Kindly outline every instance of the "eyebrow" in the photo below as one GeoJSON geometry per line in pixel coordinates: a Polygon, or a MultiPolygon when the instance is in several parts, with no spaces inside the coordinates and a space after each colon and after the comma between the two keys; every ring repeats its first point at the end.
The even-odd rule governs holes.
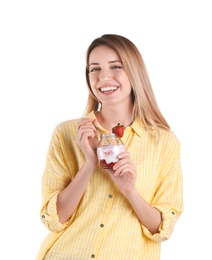
{"type": "MultiPolygon", "coordinates": [[[[107,62],[110,64],[118,62],[121,63],[121,61],[119,60],[116,60],[112,61],[107,62]]],[[[99,65],[99,63],[97,62],[93,62],[88,65],[90,66],[95,65],[99,65]]]]}

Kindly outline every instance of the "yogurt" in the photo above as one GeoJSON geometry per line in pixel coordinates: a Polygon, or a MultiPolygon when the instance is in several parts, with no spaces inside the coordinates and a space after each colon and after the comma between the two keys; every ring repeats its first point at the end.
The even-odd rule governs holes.
{"type": "Polygon", "coordinates": [[[101,166],[105,169],[111,169],[118,160],[119,160],[117,156],[121,153],[124,152],[125,152],[125,146],[122,144],[119,144],[115,145],[109,145],[101,146],[97,147],[97,156],[101,166]]]}

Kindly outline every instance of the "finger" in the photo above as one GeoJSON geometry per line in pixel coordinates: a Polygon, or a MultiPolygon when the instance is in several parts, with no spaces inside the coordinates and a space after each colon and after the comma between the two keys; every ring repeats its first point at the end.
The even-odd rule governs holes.
{"type": "Polygon", "coordinates": [[[95,131],[94,133],[93,129],[84,129],[84,131],[80,131],[78,135],[77,134],[77,139],[78,143],[82,141],[86,141],[90,138],[95,138],[95,131]]]}
{"type": "Polygon", "coordinates": [[[97,120],[98,119],[94,119],[92,122],[95,128],[98,129],[99,128],[99,124],[97,120]]]}
{"type": "Polygon", "coordinates": [[[117,159],[129,158],[130,160],[130,153],[126,151],[121,153],[117,156],[119,158],[117,159]]]}
{"type": "Polygon", "coordinates": [[[122,167],[120,167],[114,172],[114,176],[122,176],[126,173],[131,173],[132,172],[132,168],[128,165],[122,165],[122,167]]]}
{"type": "Polygon", "coordinates": [[[77,124],[77,129],[79,130],[81,127],[82,126],[86,124],[90,123],[94,120],[90,118],[84,118],[79,122],[77,124]]]}
{"type": "Polygon", "coordinates": [[[114,175],[116,176],[121,175],[119,176],[124,175],[124,173],[135,171],[134,163],[133,165],[132,162],[128,162],[127,160],[127,162],[120,164],[117,168],[117,165],[118,163],[115,164],[113,168],[115,170],[114,175]]]}
{"type": "Polygon", "coordinates": [[[114,170],[116,170],[122,166],[122,165],[126,164],[130,164],[131,162],[128,157],[120,159],[119,159],[113,167],[114,170]]]}
{"type": "Polygon", "coordinates": [[[78,128],[78,133],[76,134],[80,135],[84,134],[83,133],[87,131],[92,131],[95,135],[96,131],[96,130],[94,126],[92,125],[94,124],[92,124],[88,122],[89,123],[79,125],[78,128]]]}

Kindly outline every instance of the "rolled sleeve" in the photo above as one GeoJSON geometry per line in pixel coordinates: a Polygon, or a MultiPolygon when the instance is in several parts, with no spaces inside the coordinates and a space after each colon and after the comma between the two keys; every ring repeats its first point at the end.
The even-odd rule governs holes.
{"type": "Polygon", "coordinates": [[[70,169],[68,168],[64,154],[65,147],[63,137],[60,132],[60,124],[54,131],[49,147],[47,155],[46,164],[44,172],[42,179],[42,205],[40,213],[40,217],[42,222],[50,231],[59,232],[68,226],[72,220],[73,215],[68,221],[63,224],[59,222],[59,218],[57,212],[57,197],[61,190],[63,190],[70,182],[72,178],[70,169]]]}
{"type": "Polygon", "coordinates": [[[40,217],[43,224],[51,231],[59,232],[60,231],[64,229],[68,224],[68,222],[66,222],[62,224],[59,222],[59,218],[57,213],[57,209],[56,205],[57,201],[57,196],[59,192],[57,192],[49,201],[46,207],[43,208],[40,213],[40,217]]]}
{"type": "Polygon", "coordinates": [[[156,208],[161,212],[162,220],[161,224],[159,228],[159,232],[153,235],[146,227],[142,226],[142,230],[147,237],[153,240],[160,242],[169,239],[173,232],[176,223],[183,211],[183,181],[181,165],[180,158],[180,146],[179,142],[176,142],[176,146],[172,147],[172,151],[169,155],[169,159],[165,158],[164,160],[164,164],[167,167],[162,167],[163,170],[161,174],[161,180],[160,184],[157,188],[156,194],[152,201],[151,205],[156,208]]]}
{"type": "Polygon", "coordinates": [[[155,241],[160,242],[168,240],[172,234],[174,229],[175,224],[181,214],[181,212],[177,212],[176,210],[168,208],[162,207],[159,209],[157,209],[161,212],[162,216],[162,222],[159,228],[159,229],[158,233],[154,234],[153,234],[144,226],[142,226],[143,233],[150,239],[155,241]]]}

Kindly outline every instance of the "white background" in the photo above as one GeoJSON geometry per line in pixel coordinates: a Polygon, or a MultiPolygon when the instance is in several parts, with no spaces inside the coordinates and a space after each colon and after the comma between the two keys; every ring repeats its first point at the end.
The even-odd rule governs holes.
{"type": "Polygon", "coordinates": [[[212,194],[211,181],[212,169],[211,164],[212,128],[211,124],[212,52],[211,24],[212,20],[210,1],[170,1],[132,1],[117,0],[93,1],[44,1],[12,1],[6,0],[0,2],[0,117],[1,121],[0,134],[0,158],[1,186],[0,191],[1,205],[1,244],[0,259],[15,259],[30,260],[36,257],[40,244],[48,232],[40,221],[39,214],[41,202],[40,186],[48,144],[54,127],[62,121],[82,116],[87,98],[87,88],[85,82],[85,55],[87,47],[93,39],[105,33],[116,33],[127,37],[135,43],[141,52],[147,67],[157,100],[164,115],[181,142],[184,185],[185,211],[176,225],[172,238],[162,244],[161,260],[212,259],[211,246],[211,202],[212,194]]]}

